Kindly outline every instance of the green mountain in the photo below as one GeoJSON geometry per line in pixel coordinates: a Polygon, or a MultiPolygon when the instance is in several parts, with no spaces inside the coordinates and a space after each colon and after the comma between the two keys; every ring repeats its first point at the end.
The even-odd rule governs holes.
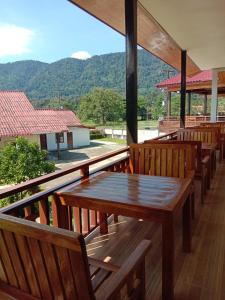
{"type": "MultiPolygon", "coordinates": [[[[117,90],[123,94],[125,91],[125,53],[112,53],[92,57],[86,60],[80,60],[72,58],[66,58],[49,64],[37,61],[21,61],[4,64],[0,64],[0,90],[21,90],[25,92],[31,100],[36,100],[51,99],[57,97],[71,99],[75,99],[87,93],[94,87],[103,87],[117,90]]],[[[167,75],[165,70],[172,70],[172,68],[160,60],[144,50],[138,50],[138,83],[140,95],[145,95],[154,87],[156,83],[166,78],[167,75]]]]}

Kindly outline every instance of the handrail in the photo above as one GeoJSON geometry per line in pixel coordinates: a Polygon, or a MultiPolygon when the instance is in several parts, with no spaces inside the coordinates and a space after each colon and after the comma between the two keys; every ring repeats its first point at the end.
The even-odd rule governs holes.
{"type": "Polygon", "coordinates": [[[10,196],[30,188],[44,183],[55,179],[81,169],[97,163],[101,161],[126,152],[129,150],[129,147],[124,147],[124,148],[107,153],[96,158],[90,159],[87,160],[74,166],[50,173],[22,183],[0,190],[0,199],[10,196]]]}
{"type": "MultiPolygon", "coordinates": [[[[52,188],[50,188],[44,191],[39,192],[35,194],[13,203],[7,206],[0,209],[0,213],[10,213],[15,210],[19,208],[24,208],[33,204],[38,201],[44,197],[47,197],[51,195],[58,190],[62,189],[69,185],[77,182],[81,180],[85,177],[83,176],[78,176],[71,180],[56,186],[52,188]]],[[[102,171],[117,163],[121,162],[125,159],[123,158],[117,160],[107,164],[101,167],[97,168],[89,173],[89,176],[93,175],[100,171],[102,171]]]]}

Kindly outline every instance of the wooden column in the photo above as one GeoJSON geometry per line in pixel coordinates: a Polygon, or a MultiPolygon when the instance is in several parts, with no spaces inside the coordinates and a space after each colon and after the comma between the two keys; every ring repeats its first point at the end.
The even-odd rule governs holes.
{"type": "Polygon", "coordinates": [[[203,115],[206,116],[207,114],[207,105],[208,99],[207,98],[207,94],[204,94],[204,98],[203,102],[204,100],[203,105],[203,115]]]}
{"type": "Polygon", "coordinates": [[[167,113],[167,117],[170,117],[171,115],[171,92],[167,91],[167,107],[166,105],[167,113]]]}
{"type": "Polygon", "coordinates": [[[211,114],[210,118],[211,122],[216,122],[217,120],[217,112],[218,98],[217,100],[218,94],[218,74],[217,70],[213,69],[212,72],[212,88],[211,105],[211,114]]]}
{"type": "Polygon", "coordinates": [[[185,111],[186,93],[186,50],[182,50],[181,53],[181,84],[180,101],[180,127],[183,128],[185,127],[185,111]]]}
{"type": "Polygon", "coordinates": [[[126,111],[127,133],[127,144],[136,143],[137,141],[137,0],[125,0],[125,19],[126,41],[126,111]]]}
{"type": "Polygon", "coordinates": [[[187,115],[190,116],[191,114],[191,92],[189,92],[188,95],[188,101],[187,105],[188,103],[187,108],[187,115]]]}

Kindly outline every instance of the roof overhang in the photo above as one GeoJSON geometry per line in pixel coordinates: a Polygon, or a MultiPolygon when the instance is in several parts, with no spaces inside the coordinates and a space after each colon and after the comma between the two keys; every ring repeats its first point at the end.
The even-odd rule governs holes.
{"type": "MultiPolygon", "coordinates": [[[[178,70],[181,70],[181,46],[167,32],[156,19],[149,8],[148,4],[150,1],[138,1],[138,35],[137,39],[139,45],[178,70]]],[[[125,17],[124,0],[74,0],[68,0],[95,17],[120,33],[124,35],[125,33],[125,17]]],[[[187,75],[192,75],[198,73],[200,69],[188,55],[187,60],[187,75]]],[[[159,1],[158,1],[163,9],[166,1],[159,1]]],[[[171,1],[167,1],[169,5],[171,1]]]]}

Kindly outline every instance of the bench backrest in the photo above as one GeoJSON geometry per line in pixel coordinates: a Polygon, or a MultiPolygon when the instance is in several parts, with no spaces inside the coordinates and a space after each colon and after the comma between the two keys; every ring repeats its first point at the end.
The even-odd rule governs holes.
{"type": "Polygon", "coordinates": [[[160,176],[168,176],[172,177],[185,178],[189,172],[195,170],[195,160],[194,155],[193,146],[185,144],[177,144],[161,143],[153,142],[155,143],[133,144],[130,147],[130,157],[129,161],[130,171],[132,173],[160,176]]]}
{"type": "Polygon", "coordinates": [[[9,291],[13,286],[18,292],[18,299],[25,299],[19,294],[24,292],[39,299],[94,299],[91,283],[87,257],[86,250],[83,237],[76,233],[35,223],[30,221],[19,219],[11,216],[0,214],[0,291],[1,289],[1,284],[9,288],[9,291]]]}
{"type": "Polygon", "coordinates": [[[202,122],[200,125],[204,127],[211,128],[209,127],[214,128],[218,128],[220,129],[220,133],[224,134],[225,132],[225,122],[223,121],[219,122],[202,122]]]}
{"type": "Polygon", "coordinates": [[[143,142],[146,144],[158,144],[156,143],[163,144],[168,144],[181,145],[185,145],[189,146],[191,145],[192,152],[193,152],[192,154],[195,160],[195,165],[194,163],[195,171],[197,172],[201,172],[202,165],[201,160],[202,162],[201,151],[202,146],[200,141],[189,141],[171,140],[157,140],[159,141],[153,140],[147,140],[143,142]]]}
{"type": "Polygon", "coordinates": [[[178,130],[177,135],[177,140],[190,141],[200,141],[204,143],[214,143],[218,144],[219,142],[219,132],[218,128],[198,127],[195,127],[191,128],[187,128],[178,130]]]}

